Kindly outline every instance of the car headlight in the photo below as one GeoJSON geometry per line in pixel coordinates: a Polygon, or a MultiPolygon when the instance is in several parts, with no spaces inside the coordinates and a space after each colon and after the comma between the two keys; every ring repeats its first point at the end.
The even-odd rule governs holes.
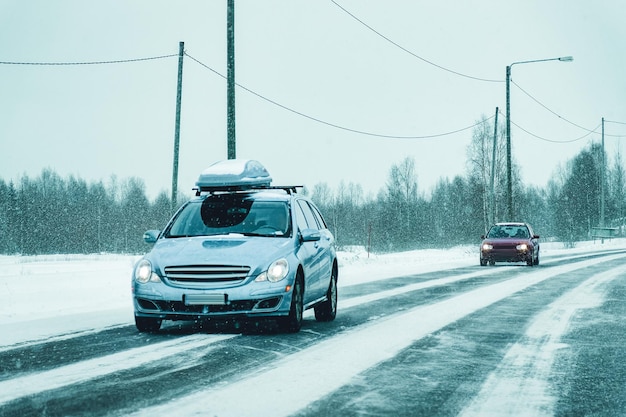
{"type": "Polygon", "coordinates": [[[146,259],[141,259],[135,267],[134,274],[135,280],[140,283],[144,284],[150,281],[155,282],[162,282],[157,274],[152,271],[152,265],[150,261],[146,259]]]}
{"type": "Polygon", "coordinates": [[[260,282],[264,281],[277,282],[285,278],[289,271],[289,265],[287,260],[283,258],[275,261],[270,264],[268,270],[260,274],[254,281],[260,282]]]}
{"type": "Polygon", "coordinates": [[[492,250],[493,249],[493,245],[489,244],[483,244],[482,247],[482,249],[488,251],[488,250],[492,250]]]}
{"type": "Polygon", "coordinates": [[[524,251],[528,250],[528,245],[524,243],[525,244],[520,244],[516,246],[516,249],[519,251],[524,251]]]}

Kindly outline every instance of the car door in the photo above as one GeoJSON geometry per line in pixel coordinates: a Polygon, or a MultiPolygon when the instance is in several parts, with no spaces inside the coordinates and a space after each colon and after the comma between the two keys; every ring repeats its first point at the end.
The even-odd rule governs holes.
{"type": "Polygon", "coordinates": [[[532,243],[533,247],[533,255],[534,257],[538,257],[540,245],[538,238],[537,240],[538,236],[535,233],[532,228],[528,223],[526,226],[528,230],[530,237],[530,242],[532,243]]]}
{"type": "MultiPolygon", "coordinates": [[[[305,304],[323,296],[324,292],[321,288],[321,278],[322,266],[324,263],[324,238],[317,241],[302,242],[299,252],[299,256],[303,265],[305,272],[305,304]]],[[[319,232],[320,228],[313,212],[308,204],[305,200],[296,200],[295,206],[296,218],[298,221],[298,233],[305,229],[312,229],[319,232]]]]}
{"type": "Polygon", "coordinates": [[[334,237],[328,228],[324,219],[318,208],[310,202],[308,203],[317,221],[321,237],[320,239],[319,246],[322,252],[322,255],[320,263],[320,290],[324,295],[329,286],[332,273],[333,264],[335,256],[334,245],[334,237]]]}

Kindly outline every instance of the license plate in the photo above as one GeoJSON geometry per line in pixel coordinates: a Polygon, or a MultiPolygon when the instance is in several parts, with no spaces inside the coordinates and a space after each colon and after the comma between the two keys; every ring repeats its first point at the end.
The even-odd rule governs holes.
{"type": "Polygon", "coordinates": [[[227,294],[187,294],[189,295],[184,295],[183,300],[185,305],[227,305],[227,294]]]}

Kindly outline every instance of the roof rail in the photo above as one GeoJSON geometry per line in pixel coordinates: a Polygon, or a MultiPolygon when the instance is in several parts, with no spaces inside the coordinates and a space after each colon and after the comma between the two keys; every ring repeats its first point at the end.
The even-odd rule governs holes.
{"type": "Polygon", "coordinates": [[[221,186],[209,186],[195,187],[191,190],[194,190],[196,196],[200,196],[202,192],[212,193],[227,192],[245,192],[267,190],[284,190],[288,194],[293,194],[297,193],[297,188],[302,188],[305,186],[301,185],[275,186],[266,185],[252,186],[228,185],[221,186]]]}

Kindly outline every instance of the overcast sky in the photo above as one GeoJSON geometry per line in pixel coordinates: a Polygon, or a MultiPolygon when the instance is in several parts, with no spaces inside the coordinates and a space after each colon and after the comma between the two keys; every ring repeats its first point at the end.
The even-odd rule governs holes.
{"type": "MultiPolygon", "coordinates": [[[[605,117],[606,149],[612,159],[626,134],[626,14],[622,0],[495,1],[417,0],[235,0],[236,82],[236,117],[237,157],[261,160],[278,183],[312,186],[324,182],[334,188],[342,181],[361,184],[366,192],[376,193],[386,182],[390,167],[408,157],[415,158],[419,189],[428,194],[439,179],[466,174],[466,151],[473,131],[470,127],[499,107],[504,115],[506,66],[514,62],[573,56],[573,63],[554,61],[512,66],[511,107],[513,154],[527,183],[544,186],[555,170],[592,141],[601,142],[600,122],[605,117]],[[423,138],[460,130],[453,134],[423,138]]],[[[0,177],[6,181],[38,176],[44,168],[92,181],[137,177],[144,180],[150,197],[171,188],[179,41],[185,41],[180,152],[179,190],[190,192],[200,172],[213,162],[227,158],[226,121],[226,0],[157,1],[0,0],[0,62],[56,63],[113,61],[173,55],[169,58],[123,63],[72,65],[0,65],[0,177]]]]}

